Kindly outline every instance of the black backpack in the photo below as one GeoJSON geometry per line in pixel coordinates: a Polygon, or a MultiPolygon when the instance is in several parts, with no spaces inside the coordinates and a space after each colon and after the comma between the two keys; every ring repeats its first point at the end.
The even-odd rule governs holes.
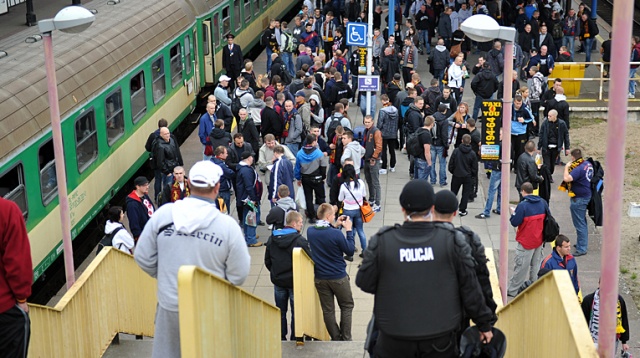
{"type": "Polygon", "coordinates": [[[560,233],[559,226],[555,219],[551,214],[548,207],[546,209],[544,222],[543,225],[543,242],[553,242],[560,233]]]}
{"type": "Polygon", "coordinates": [[[248,94],[252,94],[249,92],[245,92],[239,96],[235,96],[232,100],[231,106],[231,110],[234,116],[238,115],[240,109],[245,108],[242,106],[241,99],[242,97],[248,94]]]}
{"type": "Polygon", "coordinates": [[[124,227],[120,227],[115,229],[109,234],[105,234],[101,240],[99,241],[96,252],[96,256],[105,246],[113,246],[112,242],[114,238],[118,231],[120,231],[124,227]]]}
{"type": "Polygon", "coordinates": [[[329,126],[326,133],[328,141],[332,143],[333,137],[334,137],[336,128],[340,125],[342,119],[335,117],[332,115],[329,119],[329,126]]]}
{"type": "Polygon", "coordinates": [[[286,67],[286,66],[283,62],[280,66],[281,68],[280,74],[282,82],[287,85],[291,83],[293,79],[293,78],[286,67]]]}
{"type": "Polygon", "coordinates": [[[564,37],[563,28],[562,22],[557,22],[553,25],[552,29],[552,33],[551,34],[553,39],[559,39],[564,37]]]}
{"type": "Polygon", "coordinates": [[[412,156],[416,157],[421,155],[422,151],[422,146],[419,139],[420,135],[425,132],[425,128],[418,128],[415,132],[409,133],[406,144],[406,148],[408,153],[412,156]]]}

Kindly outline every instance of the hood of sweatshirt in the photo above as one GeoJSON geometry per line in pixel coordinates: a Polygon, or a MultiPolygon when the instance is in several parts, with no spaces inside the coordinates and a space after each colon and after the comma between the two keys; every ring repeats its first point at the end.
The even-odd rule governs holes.
{"type": "Polygon", "coordinates": [[[415,99],[410,97],[407,97],[402,101],[401,106],[409,106],[409,107],[413,106],[415,99]]]}
{"type": "Polygon", "coordinates": [[[309,101],[314,100],[315,100],[317,104],[320,104],[320,100],[318,96],[319,95],[313,94],[311,94],[309,98],[309,101]]]}
{"type": "Polygon", "coordinates": [[[211,223],[217,216],[221,214],[213,202],[206,201],[195,197],[188,197],[184,199],[176,201],[172,207],[172,217],[177,231],[184,234],[190,234],[196,231],[205,229],[210,227],[211,223]]]}
{"type": "Polygon", "coordinates": [[[537,203],[541,201],[539,200],[542,200],[539,196],[535,195],[527,195],[525,198],[525,200],[533,203],[537,203]]]}
{"type": "Polygon", "coordinates": [[[272,242],[279,248],[284,249],[289,248],[300,235],[296,229],[287,227],[285,228],[273,231],[272,242]]]}
{"type": "Polygon", "coordinates": [[[364,147],[361,146],[360,143],[355,140],[351,142],[345,147],[345,152],[347,148],[355,152],[356,153],[360,153],[362,156],[364,153],[364,147]]]}
{"type": "Polygon", "coordinates": [[[465,154],[467,154],[472,151],[472,149],[470,145],[467,145],[463,144],[459,146],[460,151],[465,154]]]}
{"type": "Polygon", "coordinates": [[[217,139],[224,138],[227,134],[227,133],[224,129],[218,128],[213,128],[212,132],[211,133],[211,137],[217,139]]]}
{"type": "Polygon", "coordinates": [[[249,102],[247,107],[259,108],[260,109],[264,108],[266,106],[265,102],[261,99],[257,98],[255,98],[249,102]]]}
{"type": "Polygon", "coordinates": [[[281,208],[286,212],[289,210],[296,210],[297,206],[294,200],[290,197],[284,197],[286,198],[281,198],[276,202],[276,206],[280,207],[281,208]]]}
{"type": "Polygon", "coordinates": [[[434,86],[436,87],[428,87],[427,89],[427,93],[430,94],[434,93],[435,94],[441,95],[441,92],[438,86],[434,86]]]}
{"type": "Polygon", "coordinates": [[[395,106],[391,105],[392,106],[386,106],[381,108],[380,110],[385,112],[392,116],[396,115],[398,114],[398,110],[395,106]]]}
{"type": "Polygon", "coordinates": [[[438,51],[441,52],[447,51],[447,48],[443,45],[438,45],[434,48],[438,51]]]}
{"type": "Polygon", "coordinates": [[[112,233],[115,229],[121,227],[123,228],[123,224],[119,222],[113,222],[109,220],[108,219],[105,225],[104,233],[108,235],[108,234],[112,233]]]}
{"type": "Polygon", "coordinates": [[[566,95],[562,94],[556,94],[554,97],[558,102],[562,101],[566,101],[567,98],[566,95]]]}

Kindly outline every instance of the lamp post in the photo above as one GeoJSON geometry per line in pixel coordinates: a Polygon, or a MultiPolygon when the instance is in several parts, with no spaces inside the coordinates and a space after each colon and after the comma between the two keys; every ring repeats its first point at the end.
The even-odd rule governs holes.
{"type": "MultiPolygon", "coordinates": [[[[497,39],[506,41],[505,47],[503,80],[504,88],[502,118],[502,145],[501,198],[501,206],[503,211],[509,207],[510,169],[512,102],[513,52],[513,43],[516,33],[516,28],[501,26],[491,16],[479,14],[470,17],[461,24],[461,30],[471,39],[480,42],[485,42],[497,39]]],[[[504,305],[507,303],[508,259],[509,219],[506,213],[500,217],[500,223],[499,280],[504,305]]]]}
{"type": "Polygon", "coordinates": [[[93,23],[95,16],[88,10],[80,6],[68,6],[59,11],[53,19],[47,19],[37,22],[44,41],[45,64],[46,70],[53,142],[55,161],[57,185],[62,229],[63,250],[67,288],[71,287],[75,281],[70,219],[64,155],[58,94],[53,50],[52,33],[55,29],[70,33],[78,33],[83,31],[93,23]]]}
{"type": "MultiPolygon", "coordinates": [[[[367,69],[366,71],[368,77],[372,74],[373,63],[372,61],[373,45],[373,8],[374,4],[373,0],[368,0],[368,16],[367,47],[366,64],[367,69]]],[[[371,91],[367,91],[366,96],[366,108],[365,113],[368,115],[375,116],[371,111],[371,104],[372,98],[371,91]]]]}

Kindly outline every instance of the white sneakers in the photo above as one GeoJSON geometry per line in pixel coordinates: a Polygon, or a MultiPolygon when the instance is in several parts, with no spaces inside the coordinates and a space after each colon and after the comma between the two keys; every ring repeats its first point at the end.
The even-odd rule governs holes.
{"type": "Polygon", "coordinates": [[[385,169],[380,169],[379,172],[380,175],[385,175],[387,174],[387,170],[385,169]]]}
{"type": "Polygon", "coordinates": [[[635,98],[635,95],[631,93],[629,93],[628,96],[629,99],[635,98]]]}
{"type": "Polygon", "coordinates": [[[395,167],[391,167],[393,168],[390,168],[390,172],[395,173],[396,169],[395,171],[395,167]]]}

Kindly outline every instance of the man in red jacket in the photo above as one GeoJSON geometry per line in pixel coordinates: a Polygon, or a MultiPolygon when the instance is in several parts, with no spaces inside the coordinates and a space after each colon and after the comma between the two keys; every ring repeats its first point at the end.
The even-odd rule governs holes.
{"type": "Polygon", "coordinates": [[[26,300],[31,294],[31,288],[33,276],[30,245],[22,212],[14,202],[0,198],[0,357],[26,357],[30,334],[30,322],[26,300]]]}

